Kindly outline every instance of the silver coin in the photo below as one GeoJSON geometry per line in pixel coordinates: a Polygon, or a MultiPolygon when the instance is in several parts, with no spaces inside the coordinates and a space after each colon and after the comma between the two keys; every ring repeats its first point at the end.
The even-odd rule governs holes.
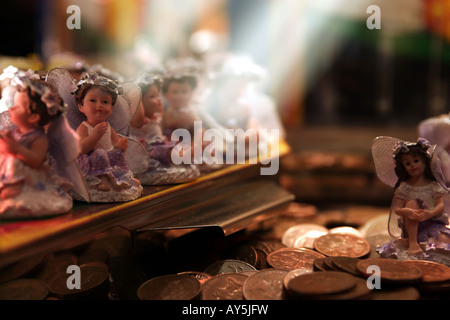
{"type": "Polygon", "coordinates": [[[291,227],[285,231],[282,237],[282,243],[288,247],[295,248],[308,248],[312,249],[315,239],[323,235],[328,233],[329,231],[326,227],[316,224],[300,224],[291,227]]]}

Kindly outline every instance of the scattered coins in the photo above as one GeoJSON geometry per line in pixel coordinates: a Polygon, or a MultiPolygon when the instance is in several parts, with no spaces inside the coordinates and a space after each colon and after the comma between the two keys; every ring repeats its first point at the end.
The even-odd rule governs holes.
{"type": "Polygon", "coordinates": [[[68,283],[70,275],[66,273],[59,275],[52,280],[49,285],[49,290],[52,295],[58,298],[70,299],[79,298],[102,298],[106,297],[109,283],[108,278],[109,274],[107,265],[100,263],[89,263],[80,266],[80,279],[79,288],[75,287],[69,289],[68,283]]]}
{"type": "Polygon", "coordinates": [[[257,269],[253,266],[243,261],[242,261],[235,259],[225,259],[212,264],[212,265],[208,266],[204,272],[208,274],[213,276],[225,273],[236,273],[246,271],[252,271],[257,269]]]}
{"type": "Polygon", "coordinates": [[[223,274],[220,274],[209,279],[203,284],[202,289],[202,300],[244,300],[243,291],[243,287],[244,283],[248,278],[248,276],[241,273],[227,273],[223,274]]]}
{"type": "Polygon", "coordinates": [[[327,256],[344,256],[358,258],[366,256],[370,253],[371,247],[369,243],[364,239],[353,235],[347,234],[340,234],[330,234],[324,235],[318,238],[314,242],[314,248],[319,252],[327,256]]]}
{"type": "Polygon", "coordinates": [[[404,263],[404,261],[400,261],[396,260],[379,258],[380,259],[375,258],[371,259],[365,259],[357,262],[356,266],[359,272],[366,277],[372,276],[373,272],[370,267],[376,267],[380,269],[380,280],[385,283],[402,284],[414,284],[420,282],[424,274],[422,270],[417,267],[410,264],[404,263]]]}
{"type": "Polygon", "coordinates": [[[314,265],[314,260],[318,258],[325,258],[325,256],[315,251],[309,249],[303,248],[284,248],[275,251],[268,255],[267,260],[268,264],[274,268],[284,270],[292,270],[302,268],[308,268],[313,271],[314,265]]]}
{"type": "Polygon", "coordinates": [[[22,279],[18,279],[4,283],[0,285],[0,300],[42,300],[46,298],[49,292],[46,285],[43,281],[36,279],[28,279],[24,278],[22,279]]]}
{"type": "Polygon", "coordinates": [[[282,244],[288,247],[295,248],[306,248],[313,249],[313,245],[315,240],[319,237],[328,233],[329,232],[327,228],[317,224],[300,224],[291,227],[285,231],[282,237],[282,244]]]}
{"type": "Polygon", "coordinates": [[[284,290],[283,281],[288,272],[289,271],[284,270],[272,269],[268,269],[263,271],[258,272],[252,275],[244,282],[243,289],[243,295],[246,300],[282,300],[284,297],[284,290]]]}
{"type": "Polygon", "coordinates": [[[192,300],[198,298],[201,292],[201,285],[199,281],[193,277],[187,275],[171,274],[160,276],[151,279],[142,284],[138,289],[137,293],[139,300],[192,300]]]}
{"type": "Polygon", "coordinates": [[[313,298],[331,294],[337,294],[351,289],[355,287],[357,282],[357,278],[344,272],[332,271],[326,271],[322,272],[316,272],[304,274],[293,278],[287,283],[287,288],[290,294],[295,297],[309,298],[313,298]]]}

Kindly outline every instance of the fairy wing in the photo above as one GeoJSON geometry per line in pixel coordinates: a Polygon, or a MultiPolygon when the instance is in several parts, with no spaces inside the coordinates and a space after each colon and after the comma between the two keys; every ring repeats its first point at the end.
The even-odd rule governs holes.
{"type": "Polygon", "coordinates": [[[79,153],[79,146],[78,137],[67,121],[65,115],[63,115],[52,121],[47,132],[49,139],[49,152],[53,159],[52,167],[56,174],[67,179],[73,183],[73,187],[72,190],[82,197],[85,201],[89,202],[89,193],[81,174],[77,161],[79,153]]]}
{"type": "Polygon", "coordinates": [[[418,128],[419,136],[420,136],[430,141],[430,143],[438,145],[445,149],[450,145],[450,120],[447,116],[443,118],[435,117],[434,118],[430,118],[423,121],[419,123],[418,128]]]}
{"type": "Polygon", "coordinates": [[[150,159],[146,151],[144,146],[136,139],[119,134],[119,136],[124,137],[128,139],[128,147],[125,153],[125,157],[130,170],[133,174],[146,172],[150,166],[150,159]]]}
{"type": "Polygon", "coordinates": [[[46,81],[50,82],[57,90],[64,102],[67,106],[66,117],[67,121],[72,129],[76,130],[81,123],[87,119],[78,109],[76,102],[75,97],[73,93],[76,87],[76,81],[70,73],[65,68],[57,67],[52,69],[48,72],[46,77],[46,81]]]}
{"type": "Polygon", "coordinates": [[[138,109],[141,99],[141,91],[138,85],[131,83],[126,83],[120,85],[122,92],[117,98],[117,102],[113,107],[113,111],[107,120],[117,133],[127,135],[129,126],[131,121],[138,109]]]}

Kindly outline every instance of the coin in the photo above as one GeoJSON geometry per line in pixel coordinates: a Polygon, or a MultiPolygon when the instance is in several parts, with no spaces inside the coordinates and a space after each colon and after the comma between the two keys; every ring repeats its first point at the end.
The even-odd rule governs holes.
{"type": "Polygon", "coordinates": [[[243,283],[247,280],[248,276],[241,273],[226,273],[214,276],[210,279],[205,282],[202,287],[202,300],[243,300],[243,283]]]}
{"type": "Polygon", "coordinates": [[[357,258],[348,257],[340,256],[338,257],[332,257],[332,263],[335,267],[341,271],[347,272],[356,276],[357,276],[361,275],[356,267],[356,263],[361,260],[357,258]]]}
{"type": "Polygon", "coordinates": [[[46,285],[43,281],[36,279],[30,279],[22,278],[6,282],[0,285],[0,300],[42,300],[46,298],[48,294],[48,290],[46,285]]]}
{"type": "Polygon", "coordinates": [[[201,290],[201,285],[199,281],[193,277],[187,275],[169,274],[166,275],[155,277],[145,282],[138,288],[137,295],[140,300],[192,300],[199,297],[201,290]]]}
{"type": "Polygon", "coordinates": [[[355,287],[357,282],[355,277],[346,273],[337,271],[325,271],[321,272],[314,272],[301,275],[290,280],[287,285],[288,289],[294,296],[305,297],[312,297],[340,293],[351,289],[355,287]]]}
{"type": "Polygon", "coordinates": [[[288,285],[289,281],[301,275],[314,272],[314,271],[308,268],[299,268],[301,269],[296,269],[288,271],[288,272],[284,278],[283,281],[283,286],[286,292],[286,294],[289,298],[289,292],[288,285]]]}
{"type": "Polygon", "coordinates": [[[39,254],[29,258],[21,260],[20,261],[1,268],[0,271],[0,283],[8,282],[19,278],[23,278],[32,277],[31,274],[35,273],[41,267],[45,260],[46,254],[39,254]]]}
{"type": "Polygon", "coordinates": [[[203,272],[193,271],[187,271],[178,273],[176,274],[180,275],[185,275],[190,276],[196,279],[202,284],[207,280],[211,278],[211,275],[207,274],[203,272]]]}
{"type": "Polygon", "coordinates": [[[420,293],[415,287],[411,286],[405,287],[393,287],[386,289],[382,289],[380,290],[376,289],[372,290],[371,300],[418,300],[420,297],[420,293]]]}
{"type": "Polygon", "coordinates": [[[371,247],[369,243],[364,239],[353,235],[345,234],[328,234],[320,237],[315,240],[314,244],[314,248],[319,252],[327,256],[343,256],[359,258],[359,257],[363,257],[370,253],[371,247]]]}
{"type": "Polygon", "coordinates": [[[330,270],[328,266],[325,263],[325,259],[327,258],[318,258],[314,260],[313,265],[313,270],[318,271],[328,271],[330,270]]]}
{"type": "Polygon", "coordinates": [[[333,264],[333,260],[331,260],[335,257],[326,257],[323,261],[324,264],[327,270],[332,271],[341,271],[333,264]]]}
{"type": "Polygon", "coordinates": [[[372,293],[372,289],[369,289],[365,279],[356,278],[356,285],[352,288],[343,292],[334,294],[319,295],[315,297],[315,299],[324,300],[366,300],[370,299],[372,293]]]}
{"type": "Polygon", "coordinates": [[[300,224],[291,227],[287,229],[284,233],[282,237],[282,242],[286,247],[297,248],[307,248],[312,249],[314,241],[319,237],[323,235],[329,233],[327,228],[317,224],[300,224]]]}
{"type": "Polygon", "coordinates": [[[363,238],[363,236],[361,232],[357,229],[349,226],[342,226],[340,227],[336,227],[329,230],[329,233],[334,234],[348,234],[353,235],[358,237],[363,238]]]}
{"type": "Polygon", "coordinates": [[[290,270],[297,269],[305,267],[313,270],[313,264],[315,259],[320,258],[325,258],[325,256],[315,251],[305,248],[284,248],[275,251],[269,254],[267,258],[267,262],[274,268],[284,270],[290,270]]]}
{"type": "Polygon", "coordinates": [[[422,260],[406,260],[402,262],[408,264],[409,264],[419,268],[423,271],[424,275],[423,274],[422,282],[427,284],[445,282],[450,280],[450,268],[442,264],[434,262],[422,260]]]}
{"type": "Polygon", "coordinates": [[[233,259],[243,261],[251,265],[256,268],[259,259],[258,254],[258,253],[255,248],[249,245],[240,245],[234,248],[233,249],[228,256],[229,259],[233,259]]]}
{"type": "Polygon", "coordinates": [[[370,258],[372,259],[367,259],[357,262],[356,267],[362,276],[368,277],[372,275],[374,271],[368,268],[374,266],[380,268],[380,277],[381,281],[387,283],[410,284],[416,283],[420,282],[424,274],[422,270],[417,267],[410,264],[403,263],[403,261],[394,260],[390,259],[378,258],[370,258]]]}
{"type": "Polygon", "coordinates": [[[95,262],[86,264],[80,266],[80,288],[69,288],[68,283],[72,274],[61,274],[57,276],[50,282],[49,287],[50,293],[57,297],[69,299],[78,298],[95,297],[104,293],[108,294],[105,292],[108,287],[108,275],[109,277],[108,267],[102,263],[95,262]]]}
{"type": "Polygon", "coordinates": [[[239,260],[233,259],[225,259],[212,264],[206,268],[204,272],[213,276],[225,273],[236,273],[244,271],[254,271],[257,269],[256,268],[249,264],[245,262],[239,260]]]}
{"type": "Polygon", "coordinates": [[[284,296],[284,290],[283,281],[288,271],[284,270],[272,269],[266,269],[249,276],[247,280],[243,283],[243,295],[246,300],[282,300],[284,296]]]}

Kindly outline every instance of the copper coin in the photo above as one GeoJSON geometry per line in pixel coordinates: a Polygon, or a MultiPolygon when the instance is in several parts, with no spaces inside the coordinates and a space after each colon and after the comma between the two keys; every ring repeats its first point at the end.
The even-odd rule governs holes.
{"type": "Polygon", "coordinates": [[[284,248],[288,248],[286,246],[279,241],[273,240],[264,240],[266,241],[262,241],[263,245],[269,250],[265,253],[269,254],[274,251],[284,248]]]}
{"type": "Polygon", "coordinates": [[[283,280],[283,286],[286,291],[288,291],[288,285],[289,281],[301,275],[310,273],[314,272],[314,271],[308,268],[302,268],[300,269],[296,269],[288,271],[288,272],[283,280]]]}
{"type": "Polygon", "coordinates": [[[41,267],[45,260],[46,254],[40,254],[35,256],[28,258],[1,268],[0,271],[0,283],[8,282],[19,278],[23,278],[32,277],[31,274],[35,273],[41,267]]]}
{"type": "Polygon", "coordinates": [[[267,262],[274,268],[284,270],[291,270],[303,268],[305,267],[313,270],[313,264],[315,259],[320,258],[325,258],[325,256],[315,251],[305,248],[284,248],[275,251],[269,254],[267,258],[267,262]]]}
{"type": "Polygon", "coordinates": [[[422,270],[424,274],[421,282],[428,283],[432,283],[445,282],[450,280],[450,268],[445,265],[438,263],[429,261],[421,260],[407,260],[402,262],[408,264],[409,264],[417,267],[422,270]]]}
{"type": "Polygon", "coordinates": [[[80,289],[74,288],[69,288],[68,285],[69,279],[73,274],[64,273],[59,275],[52,280],[49,285],[49,291],[57,297],[70,299],[80,297],[85,297],[104,288],[108,285],[109,278],[108,266],[102,263],[94,262],[96,263],[90,263],[79,266],[80,270],[80,289]]]}
{"type": "Polygon", "coordinates": [[[424,274],[422,270],[417,267],[410,264],[403,263],[403,261],[394,260],[390,259],[378,258],[370,258],[372,259],[367,259],[357,262],[356,266],[358,270],[363,276],[368,277],[374,274],[374,270],[369,270],[369,267],[374,266],[380,268],[380,278],[382,282],[390,283],[409,284],[416,283],[420,282],[424,274]]]}
{"type": "Polygon", "coordinates": [[[259,259],[258,254],[258,253],[255,248],[249,245],[239,245],[232,250],[228,257],[229,259],[233,259],[243,261],[251,265],[256,268],[259,259]]]}
{"type": "Polygon", "coordinates": [[[340,256],[338,257],[332,257],[332,264],[340,271],[342,271],[347,272],[356,276],[360,276],[360,274],[357,268],[356,267],[357,261],[358,263],[361,259],[349,257],[340,256]]]}
{"type": "Polygon", "coordinates": [[[388,289],[373,289],[372,291],[371,300],[418,300],[420,297],[420,293],[415,287],[411,286],[405,287],[392,287],[388,289]]]}
{"type": "Polygon", "coordinates": [[[288,290],[296,296],[305,297],[312,297],[320,295],[334,294],[350,290],[356,286],[357,278],[344,272],[334,271],[326,271],[322,272],[315,272],[301,275],[292,279],[288,282],[288,290]]]}
{"type": "Polygon", "coordinates": [[[225,259],[212,264],[206,268],[204,272],[213,276],[225,273],[236,273],[244,271],[255,271],[256,269],[255,267],[243,261],[238,260],[234,259],[225,259]]]}
{"type": "Polygon", "coordinates": [[[247,280],[248,276],[241,273],[226,273],[217,275],[208,280],[203,284],[202,291],[202,300],[243,300],[243,283],[247,280]]]}
{"type": "Polygon", "coordinates": [[[46,285],[43,281],[36,279],[27,279],[23,278],[4,283],[0,285],[0,300],[42,300],[46,298],[48,294],[48,289],[46,285]]]}
{"type": "Polygon", "coordinates": [[[316,271],[328,271],[330,270],[326,264],[325,263],[325,259],[327,258],[317,258],[319,259],[315,259],[313,263],[313,270],[316,271]]]}
{"type": "Polygon", "coordinates": [[[284,233],[282,237],[282,242],[286,247],[297,248],[306,248],[313,249],[313,244],[315,240],[319,237],[328,233],[329,232],[327,228],[323,226],[316,224],[305,224],[307,223],[293,226],[287,229],[284,233]]]}
{"type": "Polygon", "coordinates": [[[211,278],[212,276],[208,274],[203,272],[191,271],[187,271],[178,273],[176,274],[180,275],[186,275],[192,277],[196,279],[202,284],[207,280],[211,278]]]}
{"type": "Polygon", "coordinates": [[[283,283],[284,278],[289,271],[284,270],[272,269],[267,269],[262,271],[258,272],[251,276],[244,282],[243,289],[243,295],[246,300],[282,300],[284,296],[283,283]]]}
{"type": "Polygon", "coordinates": [[[137,291],[137,295],[140,300],[192,300],[199,297],[201,290],[201,285],[199,281],[193,277],[187,275],[170,274],[166,275],[155,277],[147,281],[140,285],[137,291]]]}
{"type": "Polygon", "coordinates": [[[361,278],[356,278],[356,285],[350,289],[340,293],[323,295],[319,295],[314,299],[325,300],[367,300],[371,298],[372,289],[369,289],[367,285],[366,280],[361,278]]]}
{"type": "Polygon", "coordinates": [[[319,252],[327,256],[342,256],[353,257],[357,258],[366,256],[370,253],[371,247],[369,243],[364,239],[353,235],[345,234],[328,234],[320,237],[315,240],[314,244],[314,248],[319,252]]]}
{"type": "Polygon", "coordinates": [[[327,269],[327,270],[332,271],[341,271],[333,264],[333,260],[331,260],[335,257],[326,257],[323,261],[324,264],[327,269]]]}

